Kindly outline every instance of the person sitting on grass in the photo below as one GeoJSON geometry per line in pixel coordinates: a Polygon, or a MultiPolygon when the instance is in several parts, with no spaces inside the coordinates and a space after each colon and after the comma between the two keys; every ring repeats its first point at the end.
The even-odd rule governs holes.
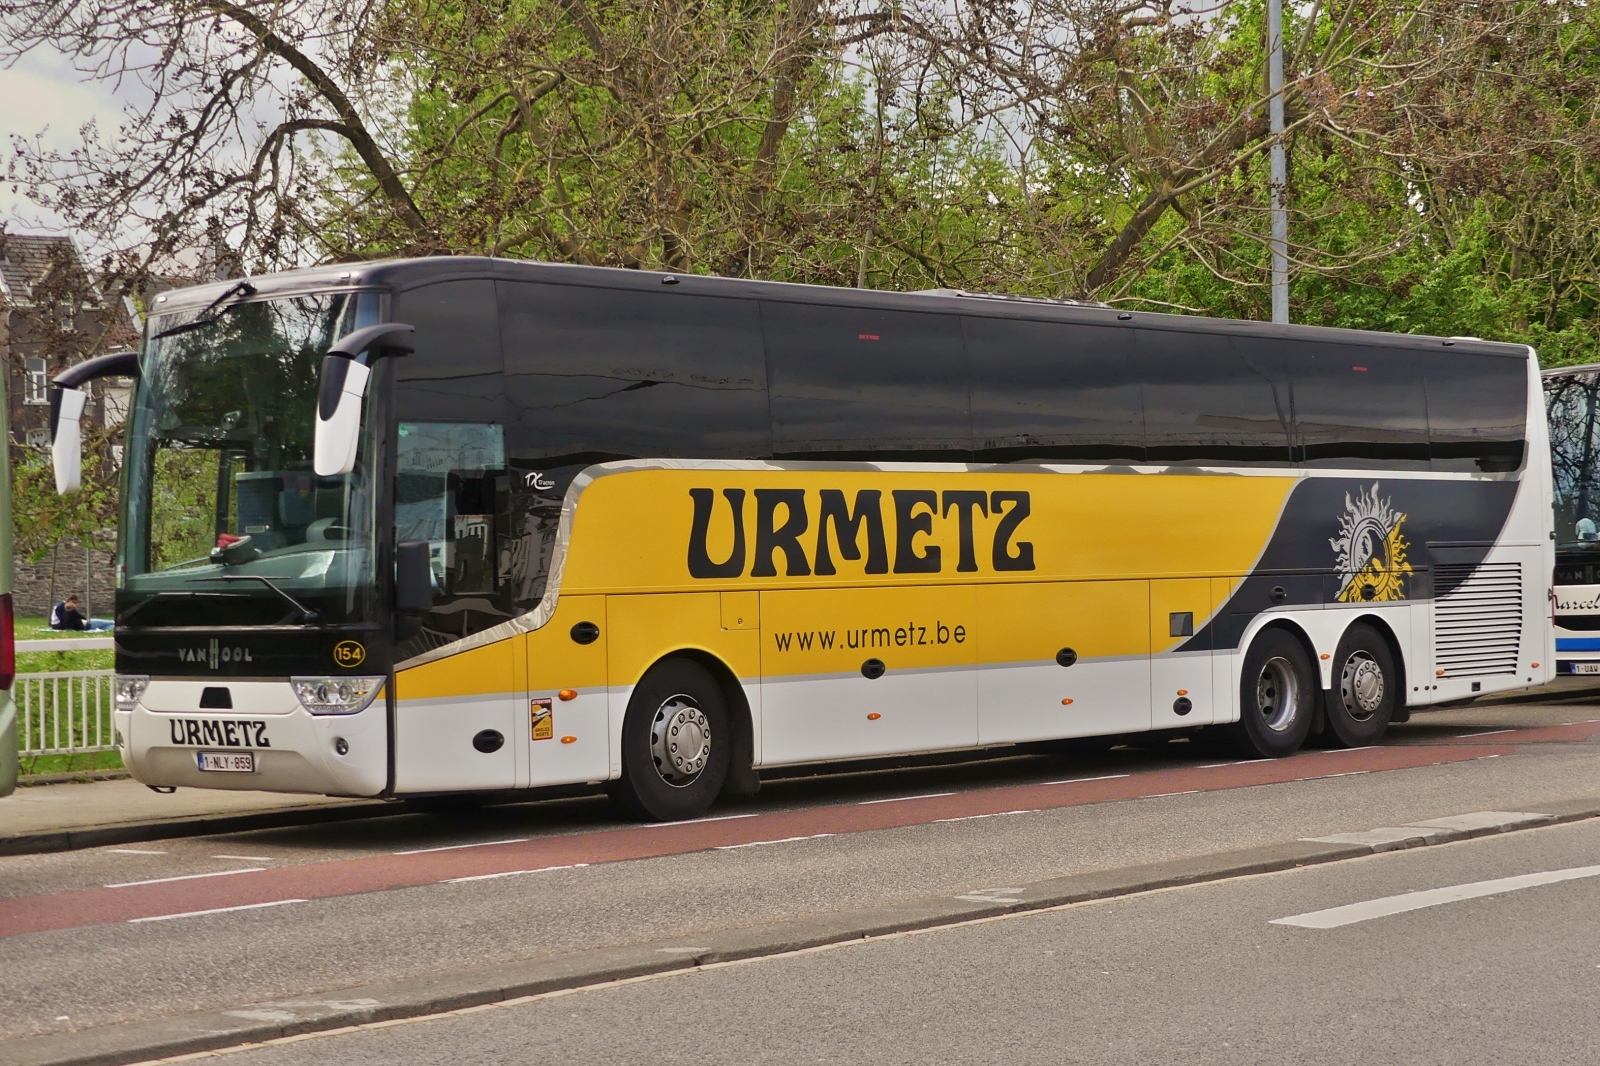
{"type": "Polygon", "coordinates": [[[112,621],[104,619],[88,619],[78,609],[77,596],[69,594],[64,600],[53,607],[49,619],[49,625],[52,630],[73,631],[100,631],[112,629],[112,621]]]}

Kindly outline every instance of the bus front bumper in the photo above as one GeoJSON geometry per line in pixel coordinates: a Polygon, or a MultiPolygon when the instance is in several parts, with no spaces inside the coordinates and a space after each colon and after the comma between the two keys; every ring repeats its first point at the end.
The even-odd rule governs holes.
{"type": "Polygon", "coordinates": [[[203,680],[153,679],[132,711],[115,712],[119,746],[132,777],[146,785],[374,797],[386,787],[388,759],[386,699],[382,693],[365,709],[354,714],[314,715],[304,710],[287,681],[228,681],[231,709],[201,708],[203,691],[219,687],[203,680]]]}

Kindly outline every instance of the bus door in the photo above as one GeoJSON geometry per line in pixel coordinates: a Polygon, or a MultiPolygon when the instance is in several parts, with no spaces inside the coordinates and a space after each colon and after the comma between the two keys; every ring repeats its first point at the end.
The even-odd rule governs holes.
{"type": "Polygon", "coordinates": [[[794,590],[761,592],[762,763],[773,764],[970,747],[977,743],[976,659],[976,591],[970,586],[794,590]]]}
{"type": "Polygon", "coordinates": [[[1212,611],[1212,581],[1208,578],[1160,579],[1150,581],[1150,647],[1151,729],[1168,729],[1212,724],[1216,719],[1215,692],[1212,667],[1212,653],[1206,623],[1212,611]]]}
{"type": "Polygon", "coordinates": [[[1132,732],[1147,729],[1150,719],[1149,635],[1149,590],[1145,580],[1121,581],[1041,582],[986,585],[978,589],[981,667],[978,674],[979,742],[985,745],[1132,732]]]}

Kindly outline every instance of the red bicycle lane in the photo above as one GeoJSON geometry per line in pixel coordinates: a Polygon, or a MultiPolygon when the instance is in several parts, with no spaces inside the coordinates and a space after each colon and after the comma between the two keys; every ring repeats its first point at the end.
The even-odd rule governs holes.
{"type": "Polygon", "coordinates": [[[1032,811],[1446,764],[1510,754],[1525,744],[1581,742],[1600,732],[1600,721],[1460,736],[1441,741],[1360,749],[1304,752],[1288,759],[1237,762],[1112,775],[1089,775],[1057,781],[705,818],[697,820],[496,842],[482,842],[296,865],[137,882],[0,901],[0,937],[211,911],[268,906],[583,865],[592,865],[1032,811]]]}

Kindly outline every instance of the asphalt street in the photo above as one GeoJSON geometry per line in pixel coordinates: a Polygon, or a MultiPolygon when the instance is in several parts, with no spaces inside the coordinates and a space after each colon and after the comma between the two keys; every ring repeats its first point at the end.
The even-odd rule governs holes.
{"type": "MultiPolygon", "coordinates": [[[[1245,763],[1183,743],[1076,758],[1037,756],[799,776],[771,782],[752,804],[716,809],[705,822],[655,828],[621,823],[598,798],[518,804],[450,817],[413,816],[0,859],[0,1040],[64,1032],[414,977],[882,905],[940,894],[972,893],[1085,871],[1104,870],[1483,810],[1538,811],[1543,803],[1600,798],[1600,704],[1543,703],[1464,708],[1419,716],[1379,748],[1348,752],[1311,751],[1278,763],[1245,763]]],[[[1262,988],[1238,994],[1297,999],[1299,988],[1262,988]]],[[[1593,892],[1594,883],[1579,881],[1532,892],[1593,892]]],[[[983,991],[974,985],[950,1002],[956,1013],[983,991]]],[[[1181,1000],[1187,989],[1176,977],[1168,991],[1181,1000]]]]}
{"type": "Polygon", "coordinates": [[[708,968],[442,1017],[306,1039],[229,1055],[230,1066],[552,1062],[621,1063],[1147,1063],[1593,1064],[1600,1034],[1600,823],[1582,823],[1168,891],[708,968]],[[1462,900],[1321,929],[1275,924],[1276,919],[1449,886],[1588,866],[1587,877],[1462,900]]]}

